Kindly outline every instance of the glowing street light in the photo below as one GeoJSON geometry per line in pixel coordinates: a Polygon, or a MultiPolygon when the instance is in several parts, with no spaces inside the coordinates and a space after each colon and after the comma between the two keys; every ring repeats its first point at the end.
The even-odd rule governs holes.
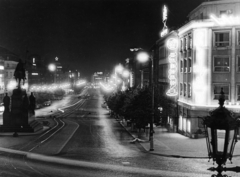
{"type": "Polygon", "coordinates": [[[48,67],[49,71],[54,72],[54,84],[56,81],[56,65],[52,63],[48,65],[48,67]]]}
{"type": "Polygon", "coordinates": [[[145,51],[141,51],[137,53],[137,59],[140,63],[144,63],[148,61],[150,57],[148,53],[145,51]]]}
{"type": "Polygon", "coordinates": [[[151,77],[152,85],[151,83],[152,87],[152,108],[151,112],[152,116],[150,120],[150,138],[149,136],[150,142],[150,151],[154,151],[153,136],[153,130],[154,114],[154,70],[153,72],[154,66],[154,62],[152,57],[145,51],[140,51],[139,53],[138,51],[136,58],[139,62],[143,63],[148,61],[151,60],[151,77]]]}
{"type": "Polygon", "coordinates": [[[53,72],[56,70],[56,65],[54,64],[49,64],[48,67],[49,70],[53,72]]]}

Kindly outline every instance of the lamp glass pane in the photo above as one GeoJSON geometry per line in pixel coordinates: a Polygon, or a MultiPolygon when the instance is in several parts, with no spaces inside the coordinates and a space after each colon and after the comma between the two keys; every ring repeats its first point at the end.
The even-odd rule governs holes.
{"type": "Polygon", "coordinates": [[[207,127],[207,129],[209,140],[209,146],[210,150],[209,148],[211,154],[213,152],[212,145],[212,139],[211,128],[207,127]]]}
{"type": "Polygon", "coordinates": [[[229,133],[228,141],[228,145],[227,154],[229,154],[231,150],[231,146],[232,146],[234,140],[234,136],[235,130],[230,130],[229,133]]]}
{"type": "Polygon", "coordinates": [[[221,153],[222,154],[224,150],[225,137],[226,131],[224,130],[218,130],[217,128],[217,144],[216,142],[217,146],[217,153],[220,154],[221,153]]]}

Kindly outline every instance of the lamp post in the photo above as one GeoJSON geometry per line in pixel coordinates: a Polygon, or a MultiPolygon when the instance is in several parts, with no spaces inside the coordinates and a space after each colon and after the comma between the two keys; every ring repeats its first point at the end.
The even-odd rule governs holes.
{"type": "Polygon", "coordinates": [[[56,83],[56,65],[52,63],[48,65],[48,67],[49,71],[54,72],[54,83],[56,83]]]}
{"type": "Polygon", "coordinates": [[[150,144],[150,151],[154,151],[154,147],[153,134],[154,130],[153,130],[154,114],[154,86],[155,88],[154,79],[154,64],[153,57],[148,54],[147,52],[142,50],[137,53],[137,57],[136,57],[139,62],[144,63],[148,61],[149,59],[151,62],[151,81],[152,85],[151,83],[152,95],[152,101],[151,99],[152,103],[151,116],[150,123],[150,134],[149,138],[150,144]]]}
{"type": "Polygon", "coordinates": [[[222,88],[221,90],[221,94],[219,98],[219,107],[210,113],[210,116],[203,117],[203,123],[205,127],[206,133],[206,140],[208,152],[209,159],[213,158],[213,162],[217,161],[215,162],[219,165],[218,166],[215,170],[219,173],[216,175],[212,175],[219,177],[224,175],[220,174],[224,171],[223,164],[224,166],[227,160],[227,159],[232,160],[233,154],[234,149],[237,142],[237,131],[240,122],[239,119],[234,117],[232,112],[225,108],[224,105],[225,98],[224,93],[222,88]],[[224,139],[221,139],[222,135],[224,135],[224,139]],[[221,143],[223,143],[222,147],[221,143]]]}

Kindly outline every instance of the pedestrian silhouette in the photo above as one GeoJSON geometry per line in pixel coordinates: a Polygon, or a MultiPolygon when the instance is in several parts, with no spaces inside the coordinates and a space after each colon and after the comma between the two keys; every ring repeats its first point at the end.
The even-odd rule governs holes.
{"type": "Polygon", "coordinates": [[[35,111],[34,111],[36,107],[36,100],[33,94],[33,92],[31,92],[31,95],[29,97],[29,103],[30,101],[29,109],[31,114],[34,115],[35,115],[35,111]]]}
{"type": "Polygon", "coordinates": [[[8,93],[6,93],[3,99],[4,111],[5,112],[9,112],[10,102],[10,96],[9,98],[8,93]]]}

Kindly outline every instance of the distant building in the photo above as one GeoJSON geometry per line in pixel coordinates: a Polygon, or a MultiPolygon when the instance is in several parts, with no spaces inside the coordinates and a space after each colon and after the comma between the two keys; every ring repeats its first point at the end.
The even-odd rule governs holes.
{"type": "MultiPolygon", "coordinates": [[[[2,101],[5,92],[10,92],[15,88],[16,84],[16,82],[14,76],[14,72],[17,64],[20,58],[15,54],[9,51],[9,50],[2,47],[0,47],[0,101],[2,101]]],[[[27,77],[27,74],[26,75],[27,77]]],[[[27,84],[27,81],[26,82],[27,84]]]]}
{"type": "Polygon", "coordinates": [[[29,86],[31,86],[35,84],[43,84],[45,82],[44,77],[44,73],[46,73],[46,68],[43,62],[43,61],[39,55],[34,54],[29,56],[27,62],[27,66],[26,68],[28,72],[28,82],[29,86]]]}

